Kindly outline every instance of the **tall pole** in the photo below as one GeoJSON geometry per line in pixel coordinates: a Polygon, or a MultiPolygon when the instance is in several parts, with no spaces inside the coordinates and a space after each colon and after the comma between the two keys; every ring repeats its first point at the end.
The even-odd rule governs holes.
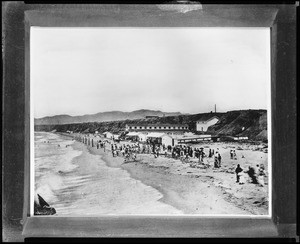
{"type": "Polygon", "coordinates": [[[216,112],[216,103],[215,105],[215,114],[216,112]]]}

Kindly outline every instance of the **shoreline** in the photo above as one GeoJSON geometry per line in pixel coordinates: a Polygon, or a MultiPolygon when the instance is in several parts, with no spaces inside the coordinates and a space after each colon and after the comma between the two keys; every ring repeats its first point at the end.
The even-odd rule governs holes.
{"type": "MultiPolygon", "coordinates": [[[[100,161],[96,161],[92,160],[82,161],[80,157],[74,158],[74,162],[79,166],[80,170],[86,173],[89,172],[95,172],[94,176],[94,181],[92,182],[94,190],[98,191],[101,194],[108,185],[103,185],[103,182],[99,183],[99,178],[96,177],[103,177],[103,172],[100,172],[104,169],[110,171],[115,168],[117,171],[113,170],[112,172],[118,172],[119,176],[123,179],[123,184],[121,188],[110,186],[112,187],[108,187],[113,191],[119,192],[125,190],[128,195],[125,197],[124,202],[125,200],[124,209],[122,205],[121,208],[124,210],[117,209],[116,211],[122,212],[119,215],[135,215],[134,210],[129,210],[132,209],[132,203],[137,205],[133,205],[138,209],[139,212],[151,211],[146,215],[158,215],[155,212],[164,210],[171,213],[173,216],[175,211],[177,215],[181,215],[181,211],[168,204],[156,204],[161,201],[156,199],[157,195],[162,193],[155,189],[145,184],[140,180],[132,177],[130,173],[125,169],[116,165],[110,165],[104,154],[91,151],[92,148],[85,145],[77,141],[72,145],[72,148],[76,150],[82,150],[83,154],[80,156],[88,159],[97,156],[100,161]],[[141,202],[140,199],[144,199],[144,196],[139,197],[133,196],[136,195],[135,191],[137,189],[140,193],[148,195],[148,199],[147,202],[141,202]],[[143,208],[144,204],[150,204],[151,209],[147,208],[143,208]],[[127,188],[126,182],[129,186],[138,188],[135,189],[127,188]],[[131,199],[129,205],[128,204],[128,198],[126,201],[126,197],[131,199]],[[149,194],[153,194],[153,196],[149,200],[149,194]],[[103,168],[103,163],[106,168],[103,168]],[[128,210],[126,209],[128,205],[128,210]]],[[[101,205],[104,203],[100,199],[106,196],[97,194],[91,195],[85,192],[90,192],[88,184],[83,189],[86,198],[97,198],[97,202],[101,205]]],[[[102,209],[100,210],[101,214],[117,215],[111,211],[111,206],[108,206],[107,211],[102,209]]],[[[110,180],[114,180],[119,181],[115,174],[110,180]]],[[[120,201],[119,196],[115,198],[112,194],[114,201],[120,201]]],[[[97,211],[95,208],[95,216],[97,216],[97,211]]],[[[110,175],[105,175],[105,179],[108,176],[110,175]]],[[[113,201],[112,205],[116,204],[113,201]]]]}
{"type": "MultiPolygon", "coordinates": [[[[108,167],[119,168],[126,170],[129,174],[131,178],[138,180],[144,184],[157,190],[164,196],[157,201],[159,201],[174,207],[184,212],[184,214],[215,215],[262,216],[267,215],[267,211],[263,211],[264,209],[257,206],[251,206],[251,202],[256,197],[251,197],[250,200],[237,198],[235,193],[230,191],[229,187],[218,179],[218,175],[225,174],[222,171],[213,169],[208,172],[200,169],[193,170],[189,167],[179,167],[184,165],[179,159],[176,163],[174,159],[168,159],[161,157],[158,159],[154,159],[153,155],[138,154],[139,162],[131,162],[123,164],[124,159],[121,157],[113,157],[109,149],[105,152],[100,148],[93,147],[83,144],[90,153],[94,155],[100,155],[102,159],[108,167]],[[176,172],[176,167],[179,168],[176,172]],[[185,172],[187,168],[189,171],[185,172]]],[[[74,139],[73,135],[58,133],[59,135],[74,139]]],[[[249,185],[252,190],[255,185],[249,185]]],[[[75,143],[82,143],[75,140],[75,143]]],[[[239,186],[237,188],[243,188],[239,186]]]]}
{"type": "Polygon", "coordinates": [[[210,176],[206,176],[174,174],[166,171],[163,166],[154,165],[148,164],[148,160],[154,159],[153,155],[141,155],[143,159],[142,162],[135,162],[123,164],[124,159],[121,157],[112,157],[109,149],[105,152],[101,149],[94,147],[86,146],[91,154],[101,155],[103,161],[110,167],[122,168],[129,172],[130,176],[135,179],[139,180],[144,184],[152,187],[162,193],[163,197],[159,201],[163,202],[183,211],[185,214],[210,214],[214,215],[221,214],[251,215],[255,214],[242,207],[226,200],[230,197],[223,189],[214,185],[211,181],[210,176]],[[227,197],[223,197],[224,194],[227,197]]]}

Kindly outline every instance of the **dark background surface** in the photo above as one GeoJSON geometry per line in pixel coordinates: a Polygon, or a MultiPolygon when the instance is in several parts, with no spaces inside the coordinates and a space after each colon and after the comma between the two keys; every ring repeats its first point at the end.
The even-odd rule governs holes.
{"type": "Polygon", "coordinates": [[[185,14],[179,14],[173,11],[162,10],[154,6],[143,7],[133,5],[129,6],[119,5],[115,6],[83,5],[25,4],[21,2],[7,2],[2,5],[3,94],[3,118],[2,189],[2,203],[3,241],[23,241],[22,231],[28,207],[24,201],[29,200],[27,195],[28,190],[25,165],[28,165],[29,139],[29,101],[28,88],[25,84],[25,30],[24,11],[29,10],[39,10],[31,12],[31,16],[45,10],[43,17],[44,25],[67,25],[73,17],[73,21],[69,25],[82,25],[87,22],[93,26],[105,26],[132,26],[134,22],[139,26],[270,26],[275,30],[272,35],[272,155],[273,177],[273,217],[275,224],[278,224],[279,236],[290,236],[295,234],[291,228],[296,221],[296,133],[296,6],[291,4],[281,5],[261,5],[255,6],[231,5],[203,5],[201,16],[198,11],[192,11],[185,14]],[[50,10],[56,10],[56,22],[51,21],[54,15],[50,10]],[[96,17],[97,21],[92,22],[96,17]]]}

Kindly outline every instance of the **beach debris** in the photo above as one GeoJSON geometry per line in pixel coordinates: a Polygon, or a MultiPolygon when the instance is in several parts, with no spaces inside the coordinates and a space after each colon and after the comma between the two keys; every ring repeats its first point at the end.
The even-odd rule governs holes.
{"type": "Polygon", "coordinates": [[[37,193],[38,199],[38,201],[34,201],[34,215],[52,215],[56,214],[56,210],[52,207],[38,194],[37,193]]]}

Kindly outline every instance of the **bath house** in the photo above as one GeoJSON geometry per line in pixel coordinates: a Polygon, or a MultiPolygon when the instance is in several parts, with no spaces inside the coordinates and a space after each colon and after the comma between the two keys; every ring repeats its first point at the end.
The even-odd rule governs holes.
{"type": "Polygon", "coordinates": [[[206,132],[210,126],[214,125],[219,122],[219,118],[216,116],[214,116],[206,120],[200,120],[196,121],[196,130],[199,131],[206,132]]]}

